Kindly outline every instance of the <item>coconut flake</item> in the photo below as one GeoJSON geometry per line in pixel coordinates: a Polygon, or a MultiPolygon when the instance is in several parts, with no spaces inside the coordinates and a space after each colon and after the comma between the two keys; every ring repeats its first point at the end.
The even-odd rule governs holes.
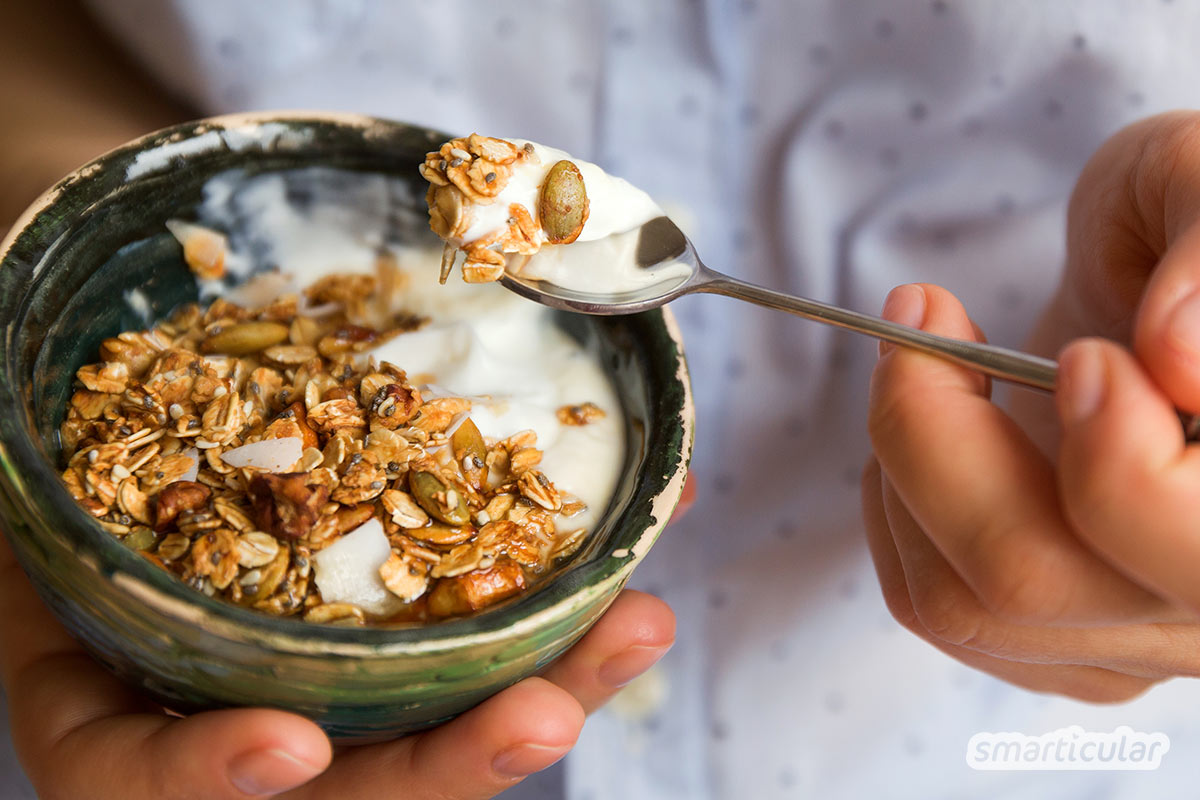
{"type": "Polygon", "coordinates": [[[199,451],[195,448],[189,448],[182,453],[191,459],[191,466],[178,480],[182,481],[195,482],[198,476],[199,462],[199,451]]]}
{"type": "Polygon", "coordinates": [[[390,543],[378,519],[373,518],[313,555],[315,579],[323,601],[327,603],[351,603],[376,616],[385,617],[396,613],[403,603],[388,590],[379,574],[379,570],[391,555],[390,543]]]}
{"type": "Polygon", "coordinates": [[[236,468],[253,468],[273,472],[287,472],[303,455],[303,443],[299,437],[284,437],[268,439],[244,445],[221,453],[220,459],[230,466],[236,468]]]}

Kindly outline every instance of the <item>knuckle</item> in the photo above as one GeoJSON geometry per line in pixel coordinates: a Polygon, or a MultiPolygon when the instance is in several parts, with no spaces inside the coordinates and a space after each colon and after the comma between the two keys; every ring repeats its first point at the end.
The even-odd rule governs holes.
{"type": "Polygon", "coordinates": [[[1171,201],[1171,187],[1180,185],[1178,181],[1191,182],[1200,170],[1200,115],[1193,113],[1163,115],[1151,127],[1143,148],[1141,158],[1131,176],[1132,184],[1131,189],[1141,208],[1155,208],[1171,201]]]}
{"type": "Polygon", "coordinates": [[[989,630],[982,615],[971,612],[947,593],[927,588],[913,593],[912,602],[916,617],[924,631],[941,642],[983,652],[989,652],[991,643],[989,630]]]}
{"type": "Polygon", "coordinates": [[[881,584],[883,598],[888,611],[898,624],[913,633],[921,635],[925,632],[915,611],[905,583],[901,581],[894,583],[890,582],[881,584]]]}
{"type": "MultiPolygon", "coordinates": [[[[1032,553],[1010,548],[997,548],[980,562],[986,566],[974,577],[975,591],[979,601],[988,614],[1005,623],[1027,625],[1046,624],[1057,620],[1062,616],[1067,596],[1061,575],[1057,574],[1053,564],[1039,553],[1032,553]]],[[[1014,537],[1001,536],[1000,541],[1009,540],[1014,537]]]]}

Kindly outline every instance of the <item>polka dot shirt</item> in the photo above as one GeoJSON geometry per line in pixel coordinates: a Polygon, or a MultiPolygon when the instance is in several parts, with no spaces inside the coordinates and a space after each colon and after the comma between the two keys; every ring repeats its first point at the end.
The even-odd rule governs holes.
{"type": "MultiPolygon", "coordinates": [[[[419,122],[450,131],[529,137],[589,159],[645,188],[682,221],[710,266],[756,282],[874,313],[891,286],[920,279],[955,291],[993,342],[1018,347],[1055,283],[1063,260],[1065,199],[1087,156],[1119,127],[1147,114],[1195,103],[1200,6],[1180,0],[995,0],[655,0],[395,3],[343,0],[89,0],[100,18],[171,90],[210,112],[295,107],[345,109],[419,122]]],[[[586,800],[919,797],[1182,797],[1193,793],[1188,754],[1200,746],[1200,685],[1175,681],[1122,708],[1099,708],[1023,692],[961,666],[902,630],[883,605],[863,539],[857,476],[869,449],[863,421],[875,343],[723,298],[701,297],[676,303],[688,346],[699,419],[694,465],[701,498],[687,519],[664,534],[632,582],[669,600],[679,616],[678,644],[657,669],[592,720],[565,765],[510,794],[586,800]],[[1169,733],[1173,749],[1157,773],[978,773],[964,764],[967,739],[979,730],[1041,733],[1072,724],[1103,731],[1121,724],[1169,733]]]]}

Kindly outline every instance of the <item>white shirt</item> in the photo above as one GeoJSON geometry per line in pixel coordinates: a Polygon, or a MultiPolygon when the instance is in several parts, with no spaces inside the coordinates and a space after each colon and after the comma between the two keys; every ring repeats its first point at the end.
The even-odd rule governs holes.
{"type": "MultiPolygon", "coordinates": [[[[400,3],[363,0],[90,0],[98,15],[169,88],[209,112],[296,107],[352,110],[428,124],[446,131],[527,137],[562,148],[631,180],[682,217],[709,266],[764,284],[874,313],[892,285],[918,280],[942,284],[957,294],[994,342],[1017,347],[1055,282],[1063,259],[1065,197],[1088,155],[1120,126],[1150,113],[1193,103],[1200,76],[1194,50],[1200,31],[1200,6],[1180,0],[661,0],[400,3]]],[[[678,643],[659,668],[590,722],[565,766],[565,794],[575,800],[921,797],[1191,797],[1200,684],[1174,681],[1125,706],[1097,707],[1021,691],[956,663],[901,629],[885,611],[866,550],[858,508],[858,474],[869,449],[863,421],[875,343],[726,299],[707,297],[677,302],[695,383],[698,421],[694,468],[702,490],[693,513],[663,535],[631,582],[670,601],[679,618],[678,643]],[[1100,732],[1122,725],[1169,734],[1173,747],[1155,773],[979,773],[965,766],[966,741],[978,730],[1042,733],[1074,724],[1100,732]]]]}

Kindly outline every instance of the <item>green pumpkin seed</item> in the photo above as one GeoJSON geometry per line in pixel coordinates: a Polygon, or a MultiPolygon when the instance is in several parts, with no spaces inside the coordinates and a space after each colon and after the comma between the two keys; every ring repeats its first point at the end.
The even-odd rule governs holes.
{"type": "Polygon", "coordinates": [[[232,325],[205,339],[200,346],[204,353],[219,353],[237,356],[251,354],[286,341],[289,335],[289,327],[279,323],[266,321],[251,321],[232,325]]]}
{"type": "Polygon", "coordinates": [[[140,526],[135,528],[127,535],[122,539],[122,543],[131,550],[138,551],[147,551],[154,547],[157,541],[157,537],[150,528],[140,526]]]}
{"type": "Polygon", "coordinates": [[[464,476],[479,490],[487,484],[488,468],[486,464],[487,448],[482,436],[477,427],[470,418],[466,418],[459,426],[451,437],[451,446],[455,459],[462,467],[464,476]]]}
{"type": "Polygon", "coordinates": [[[547,174],[542,187],[539,206],[540,223],[550,243],[561,244],[573,242],[579,235],[588,217],[589,207],[583,176],[576,165],[572,161],[562,160],[554,164],[547,174]]]}
{"type": "Polygon", "coordinates": [[[448,487],[435,474],[424,471],[412,471],[409,478],[411,494],[420,506],[433,517],[452,526],[461,526],[470,523],[470,515],[466,502],[461,493],[448,487]]]}

